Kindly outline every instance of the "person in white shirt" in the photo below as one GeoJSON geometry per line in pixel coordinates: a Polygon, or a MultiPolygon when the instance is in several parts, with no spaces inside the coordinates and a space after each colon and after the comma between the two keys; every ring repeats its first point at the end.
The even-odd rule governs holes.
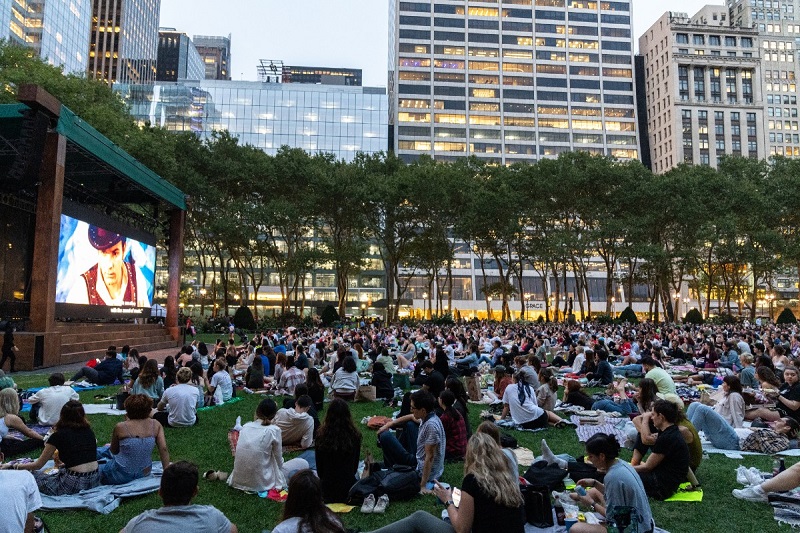
{"type": "Polygon", "coordinates": [[[213,399],[213,404],[218,405],[230,400],[233,395],[233,386],[230,376],[227,371],[227,363],[225,358],[220,357],[214,361],[214,373],[210,381],[206,376],[205,381],[209,396],[213,399]]]}
{"type": "Polygon", "coordinates": [[[311,399],[308,395],[303,395],[296,399],[295,408],[285,409],[280,409],[272,420],[272,424],[280,428],[282,436],[282,446],[298,446],[303,449],[307,449],[313,445],[314,431],[314,426],[313,419],[308,412],[313,403],[311,399]]]}
{"type": "Polygon", "coordinates": [[[509,414],[514,424],[525,429],[534,429],[547,428],[551,424],[561,428],[567,423],[558,415],[550,411],[546,411],[538,406],[535,391],[525,382],[523,373],[517,372],[513,378],[514,383],[506,387],[503,396],[503,408],[501,419],[506,418],[509,414]]]}
{"type": "MultiPolygon", "coordinates": [[[[0,470],[0,499],[3,503],[3,511],[0,515],[0,531],[33,533],[34,529],[34,519],[33,512],[43,506],[40,493],[33,475],[29,471],[9,470],[0,470]]],[[[0,452],[0,462],[4,461],[4,456],[0,452]]]]}
{"type": "Polygon", "coordinates": [[[166,389],[157,407],[157,412],[152,416],[165,427],[186,427],[193,426],[197,421],[196,412],[197,404],[200,392],[196,386],[189,383],[192,378],[192,370],[186,367],[179,369],[176,375],[177,384],[166,389]]]}
{"type": "Polygon", "coordinates": [[[29,398],[29,401],[32,405],[30,416],[31,422],[37,422],[42,425],[51,426],[58,422],[60,415],[61,409],[69,400],[79,400],[79,394],[70,387],[64,385],[65,379],[62,373],[54,373],[49,376],[48,381],[50,386],[42,389],[29,398]]]}

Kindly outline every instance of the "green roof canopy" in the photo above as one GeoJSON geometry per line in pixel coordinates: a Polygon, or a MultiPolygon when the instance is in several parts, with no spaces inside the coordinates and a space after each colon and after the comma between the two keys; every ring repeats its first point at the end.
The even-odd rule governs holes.
{"type": "MultiPolygon", "coordinates": [[[[65,174],[65,196],[85,203],[150,204],[165,204],[185,211],[186,205],[184,193],[138,161],[64,106],[61,106],[60,118],[54,130],[68,139],[65,174]]],[[[24,144],[23,113],[30,108],[24,104],[0,104],[0,182],[8,172],[20,152],[20,146],[24,144]]]]}

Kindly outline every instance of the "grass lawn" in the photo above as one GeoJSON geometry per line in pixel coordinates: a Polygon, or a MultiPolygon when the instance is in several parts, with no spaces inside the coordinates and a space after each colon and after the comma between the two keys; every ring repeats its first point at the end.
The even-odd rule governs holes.
{"type": "MultiPolygon", "coordinates": [[[[772,517],[770,505],[744,502],[733,498],[730,491],[737,487],[734,470],[740,464],[770,470],[772,463],[769,457],[746,457],[742,460],[732,460],[720,455],[713,455],[699,468],[698,477],[705,490],[704,502],[700,503],[665,503],[651,502],[657,525],[673,533],[690,532],[788,531],[789,527],[779,527],[772,517]]],[[[201,412],[199,426],[183,429],[165,429],[172,460],[190,460],[197,464],[201,472],[210,469],[232,471],[233,463],[226,435],[238,415],[249,421],[261,396],[244,395],[244,401],[201,412]]],[[[194,503],[215,505],[244,532],[257,532],[274,527],[280,520],[281,504],[233,489],[220,482],[211,482],[201,479],[199,493],[194,503]]],[[[160,498],[155,494],[127,500],[116,510],[106,516],[86,511],[40,512],[53,533],[76,531],[93,532],[119,531],[129,519],[146,509],[161,506],[160,498]]],[[[347,527],[369,531],[422,509],[438,515],[443,507],[435,504],[433,495],[406,502],[392,502],[385,515],[361,515],[356,509],[342,516],[347,527]]],[[[550,429],[539,433],[514,432],[521,446],[528,447],[538,455],[540,439],[545,438],[556,453],[583,454],[583,448],[572,429],[550,429]]],[[[90,419],[100,444],[108,443],[113,426],[122,418],[105,415],[91,415],[90,419]]],[[[365,416],[378,414],[390,416],[392,409],[384,408],[381,403],[352,403],[353,418],[358,422],[365,416]]],[[[464,468],[460,463],[446,465],[444,481],[460,487],[464,468]]],[[[16,380],[21,388],[46,385],[46,374],[20,377],[16,380]]],[[[364,436],[364,448],[372,450],[378,460],[381,456],[376,444],[375,433],[362,425],[364,436]]],[[[114,392],[114,388],[83,392],[81,400],[91,404],[96,393],[114,392]]],[[[473,428],[477,426],[480,409],[471,405],[470,416],[473,428]]],[[[623,450],[623,458],[630,459],[630,453],[623,450]]]]}

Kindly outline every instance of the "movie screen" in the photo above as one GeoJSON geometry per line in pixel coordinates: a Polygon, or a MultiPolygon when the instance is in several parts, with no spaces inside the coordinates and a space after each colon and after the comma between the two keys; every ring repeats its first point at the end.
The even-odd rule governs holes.
{"type": "Polygon", "coordinates": [[[133,309],[150,310],[154,295],[154,280],[156,256],[156,247],[99,226],[62,214],[60,231],[56,295],[56,303],[106,307],[111,308],[110,313],[134,314],[133,309]],[[126,313],[123,308],[129,308],[132,312],[126,313]]]}

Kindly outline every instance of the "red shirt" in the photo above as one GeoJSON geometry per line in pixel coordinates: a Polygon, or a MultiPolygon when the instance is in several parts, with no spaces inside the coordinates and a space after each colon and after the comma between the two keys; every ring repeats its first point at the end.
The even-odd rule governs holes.
{"type": "Polygon", "coordinates": [[[465,421],[457,411],[453,417],[447,410],[439,417],[445,431],[446,441],[446,448],[445,452],[447,457],[463,457],[466,452],[467,442],[465,421]]]}

